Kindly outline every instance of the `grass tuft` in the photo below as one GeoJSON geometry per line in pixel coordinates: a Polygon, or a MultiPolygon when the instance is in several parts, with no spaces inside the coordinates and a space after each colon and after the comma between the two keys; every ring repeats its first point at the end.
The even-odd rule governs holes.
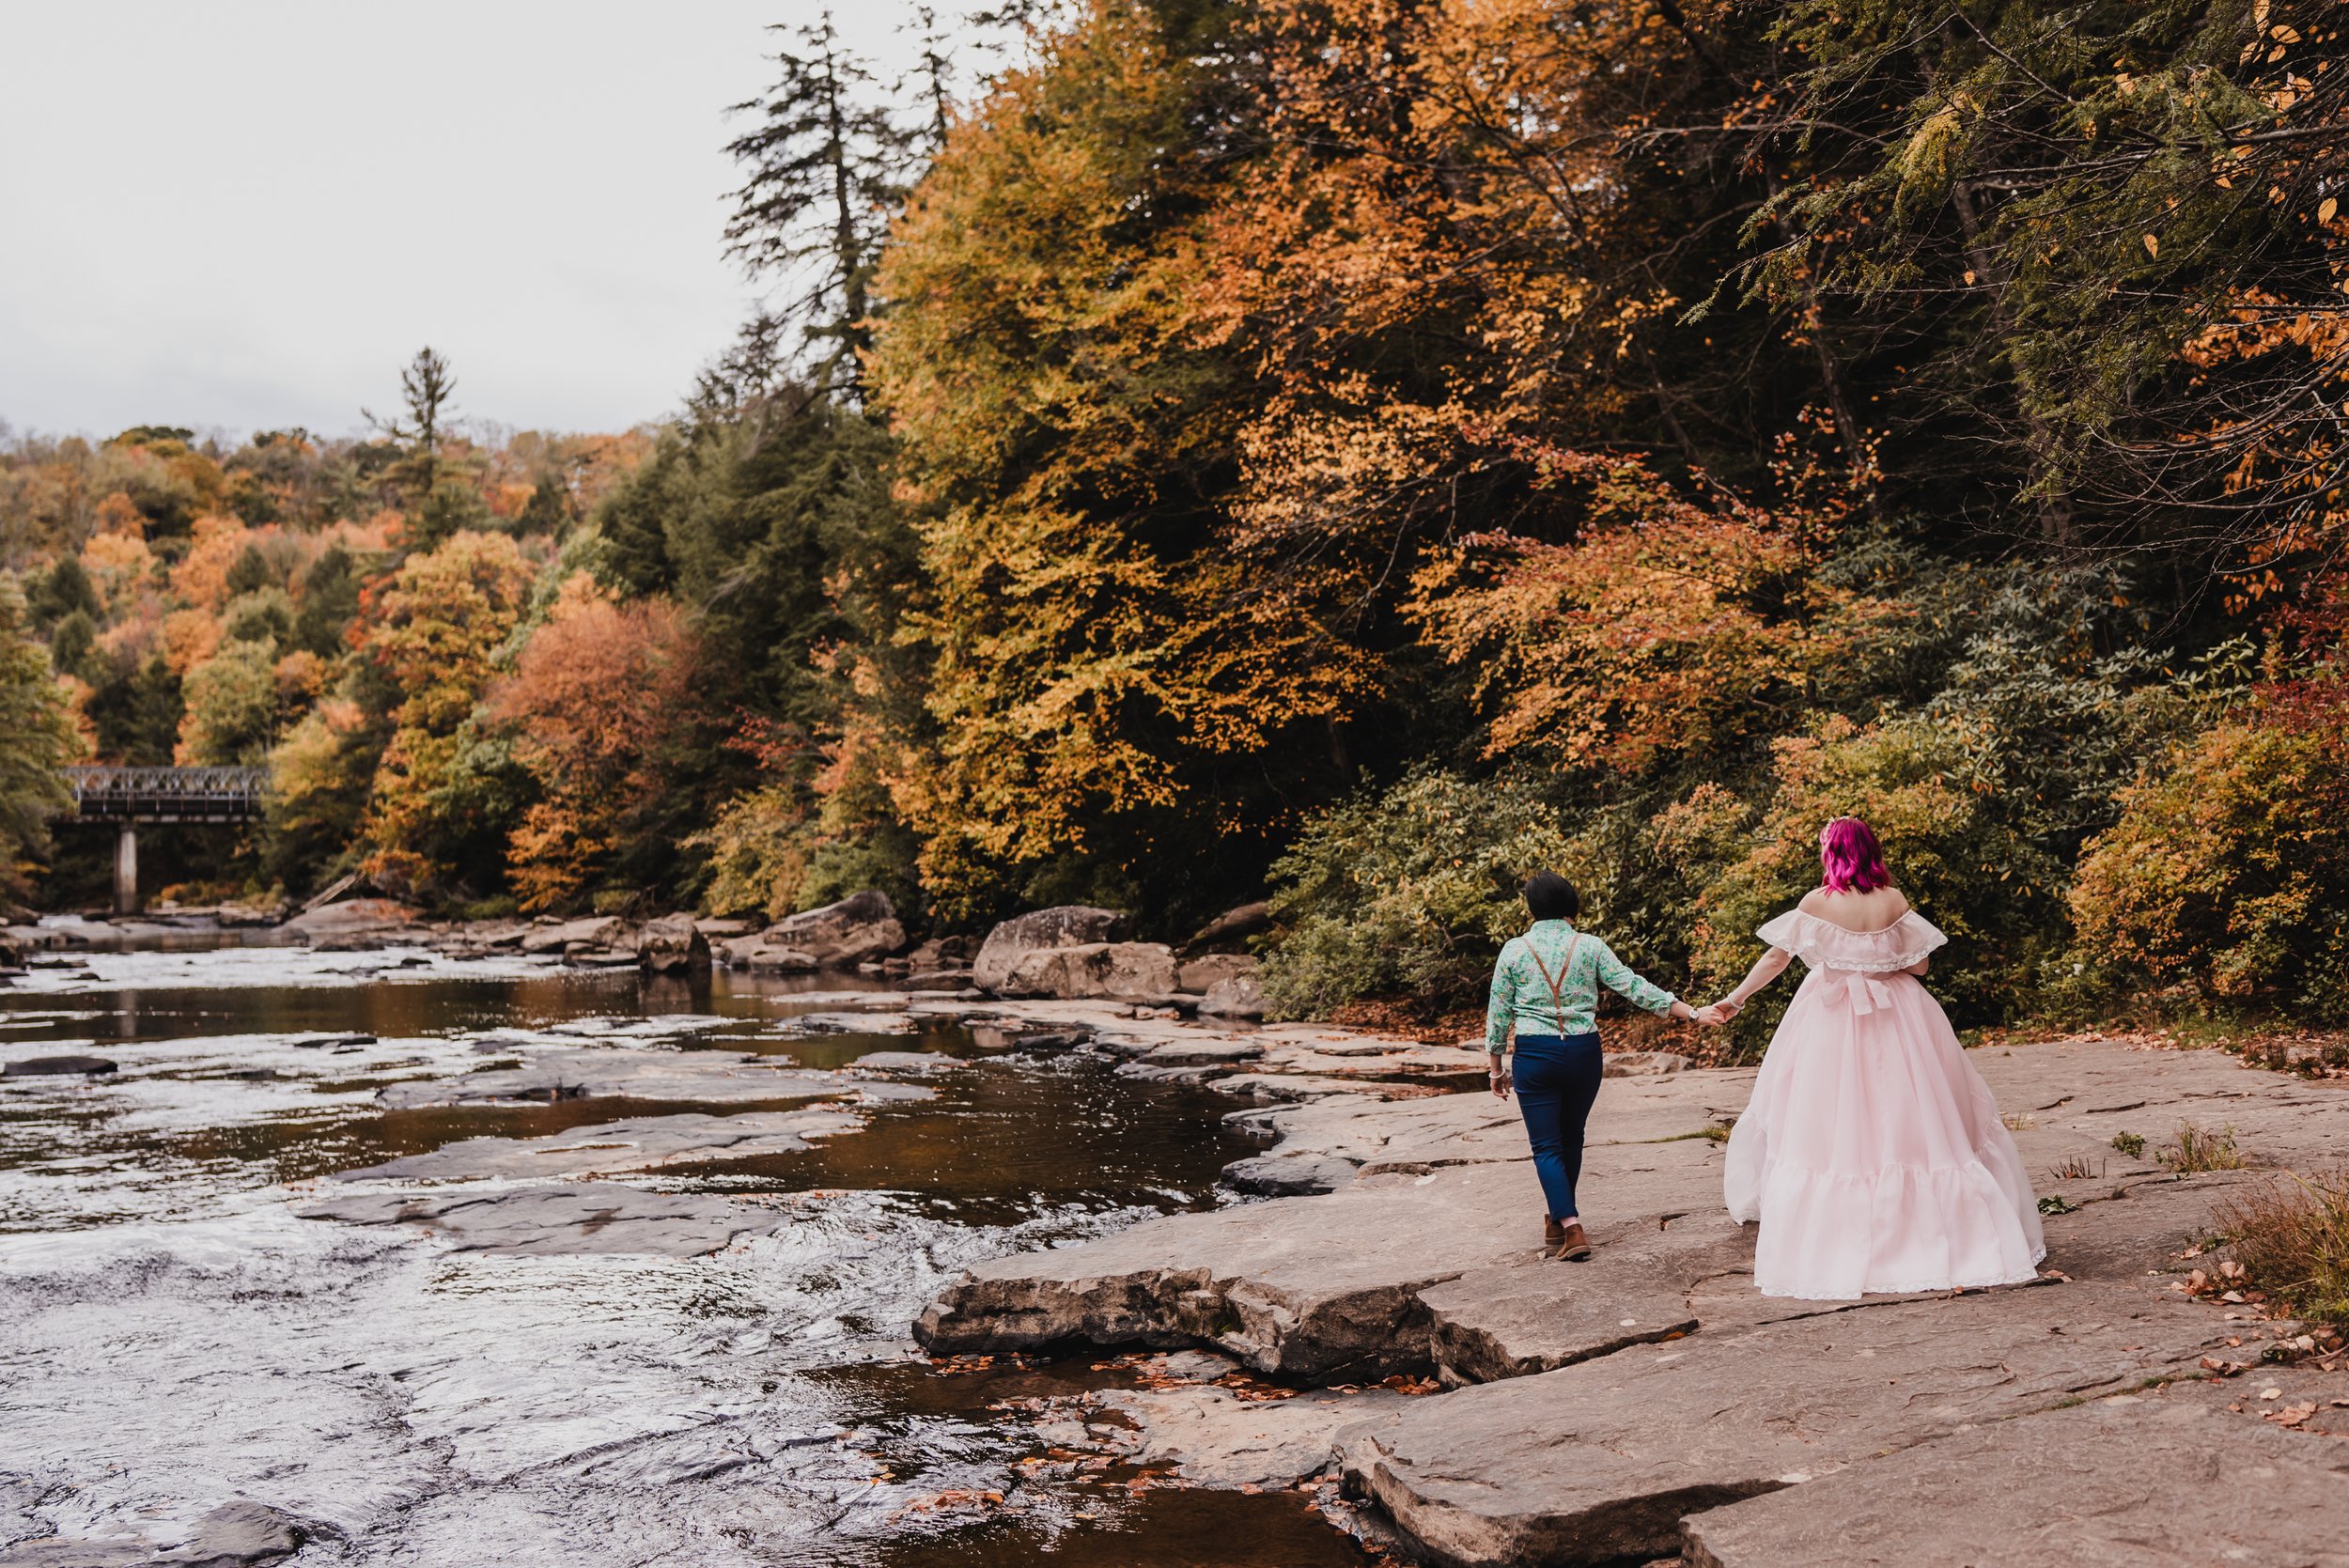
{"type": "Polygon", "coordinates": [[[2134,1159],[2142,1158],[2146,1146],[2146,1139],[2140,1134],[2125,1131],[2115,1135],[2111,1141],[2111,1146],[2127,1157],[2134,1159]]]}
{"type": "Polygon", "coordinates": [[[2349,1325],[2349,1163],[2312,1175],[2273,1179],[2227,1201],[2217,1215],[2229,1233],[2236,1261],[2268,1296],[2306,1322],[2349,1325]]]}
{"type": "Polygon", "coordinates": [[[2246,1159],[2237,1145],[2232,1125],[2213,1131],[2186,1121],[2178,1124],[2175,1144],[2160,1153],[2162,1162],[2180,1174],[2245,1169],[2246,1159]]]}

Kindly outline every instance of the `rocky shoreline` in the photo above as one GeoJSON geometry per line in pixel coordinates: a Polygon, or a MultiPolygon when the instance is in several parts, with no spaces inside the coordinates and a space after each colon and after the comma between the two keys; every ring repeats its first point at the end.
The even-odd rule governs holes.
{"type": "MultiPolygon", "coordinates": [[[[1409,1559],[1451,1566],[1667,1562],[1752,1568],[1875,1563],[2338,1562],[2349,1532],[2349,1380],[2341,1343],[2215,1282],[2217,1213],[2254,1184],[2339,1159],[2343,1091],[2203,1052],[2092,1038],[1978,1050],[2043,1198],[2050,1256],[2035,1284],[1850,1303],[1767,1299],[1751,1289],[1751,1237],[1720,1211],[1720,1139],[1750,1092],[1751,1069],[1697,1069],[1664,1052],[1611,1056],[1586,1164],[1594,1259],[1579,1265],[1538,1258],[1538,1197],[1515,1109],[1474,1091],[1481,1049],[1252,1019],[1253,978],[1241,957],[1123,941],[1108,911],[1043,911],[972,948],[911,952],[885,909],[837,906],[754,931],[677,919],[430,924],[357,901],[293,934],[314,945],[420,946],[457,955],[511,953],[584,966],[846,969],[883,983],[799,996],[798,1030],[892,1032],[953,1022],[997,1049],[1113,1058],[1120,1075],[1200,1083],[1240,1100],[1225,1116],[1267,1145],[1223,1169],[1226,1188],[1261,1200],[1151,1219],[1100,1239],[980,1263],[937,1296],[911,1331],[939,1358],[1053,1353],[1088,1344],[1146,1358],[1151,1379],[1054,1415],[1067,1443],[1167,1468],[1191,1485],[1344,1491],[1361,1529],[1409,1559]],[[2244,1168],[2180,1171],[2160,1153],[2186,1127],[2229,1135],[2244,1168]]],[[[711,1251],[749,1223],[726,1202],[636,1192],[594,1178],[734,1149],[786,1149],[853,1128],[858,1105],[912,1094],[949,1060],[882,1051],[836,1073],[603,1041],[586,1049],[543,1042],[436,1088],[437,1103],[512,1103],[578,1094],[806,1102],[804,1109],[611,1122],[551,1138],[481,1138],[364,1172],[301,1212],[314,1219],[430,1229],[459,1249],[711,1251]],[[475,1192],[471,1182],[552,1176],[555,1184],[475,1192]]]]}
{"type": "MultiPolygon", "coordinates": [[[[1315,1088],[1297,1104],[1234,1111],[1276,1141],[1226,1177],[1311,1194],[1160,1219],[1084,1245],[1002,1258],[972,1268],[922,1314],[915,1337],[937,1356],[1039,1352],[1072,1343],[1154,1349],[1274,1382],[1270,1394],[1231,1396],[1212,1374],[1158,1394],[1120,1396],[1138,1446],[1200,1484],[1343,1485],[1408,1558],[1449,1566],[1688,1561],[1738,1568],[1899,1562],[2337,1562],[2349,1533],[2349,1384],[2339,1344],[2210,1284],[2215,1210],[2247,1186],[2338,1157],[2341,1091],[2248,1068],[2224,1055],[2082,1040],[1998,1048],[1979,1054],[2046,1203],[2050,1257],[2035,1285],[1845,1303],[1762,1298],[1750,1287],[1751,1237],[1720,1211],[1719,1129],[1743,1107],[1750,1070],[1647,1072],[1609,1084],[1595,1116],[1587,1182],[1597,1256],[1583,1265],[1540,1260],[1536,1192],[1513,1110],[1478,1094],[1393,1096],[1386,1084],[1315,1088]],[[2170,1137],[2181,1123],[2232,1132],[2250,1168],[2186,1173],[2113,1143],[2170,1137]],[[2213,1495],[2208,1477],[2268,1478],[2251,1497],[2213,1495]]],[[[1214,1079],[1252,1094],[1289,1063],[1359,1060],[1331,1037],[1269,1054],[1275,1069],[1214,1079]]]]}

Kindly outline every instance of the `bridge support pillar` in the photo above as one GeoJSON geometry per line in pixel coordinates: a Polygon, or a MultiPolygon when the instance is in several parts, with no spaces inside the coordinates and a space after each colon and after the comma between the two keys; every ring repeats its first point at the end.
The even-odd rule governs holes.
{"type": "Polygon", "coordinates": [[[136,829],[132,823],[125,822],[120,826],[116,861],[115,909],[118,914],[133,914],[139,911],[136,829]]]}

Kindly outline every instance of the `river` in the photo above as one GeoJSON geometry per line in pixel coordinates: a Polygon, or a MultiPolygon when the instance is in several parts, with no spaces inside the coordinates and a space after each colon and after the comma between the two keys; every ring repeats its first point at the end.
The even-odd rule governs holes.
{"type": "Polygon", "coordinates": [[[226,1499],[253,1498],[304,1523],[297,1564],[692,1565],[940,1563],[1333,1568],[1370,1560],[1302,1495],[1190,1489],[1056,1447],[1027,1413],[1035,1404],[1137,1376],[1126,1357],[934,1365],[906,1339],[908,1323],[942,1282],[974,1259],[1094,1235],[1155,1214],[1232,1202],[1214,1178],[1247,1145],[1219,1120],[1232,1103],[1200,1089],[1120,1079],[1091,1056],[1029,1056],[967,1029],[811,1034],[797,1021],[823,1006],[785,983],[723,974],[690,985],[510,961],[236,948],[92,954],[84,968],[38,969],[0,994],[0,1063],[78,1051],[117,1063],[110,1076],[0,1079],[0,1565],[145,1562],[226,1499]],[[606,1178],[644,1191],[720,1196],[760,1209],[759,1230],[706,1257],[460,1251],[413,1227],[299,1218],[303,1206],[347,1188],[332,1175],[484,1136],[534,1137],[623,1118],[805,1109],[809,1100],[556,1098],[546,1104],[385,1106],[381,1092],[456,1079],[533,1044],[785,1057],[808,1069],[836,1069],[878,1050],[949,1057],[869,1077],[922,1099],[850,1094],[863,1125],[799,1149],[606,1178]]]}

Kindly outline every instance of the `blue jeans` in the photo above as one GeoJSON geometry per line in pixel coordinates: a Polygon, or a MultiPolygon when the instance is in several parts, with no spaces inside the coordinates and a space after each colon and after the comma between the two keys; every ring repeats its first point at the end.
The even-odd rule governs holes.
{"type": "Polygon", "coordinates": [[[1514,1088],[1528,1131],[1534,1163],[1551,1219],[1563,1221],[1579,1217],[1575,1188],[1581,1168],[1586,1121],[1601,1084],[1603,1065],[1598,1033],[1591,1032],[1569,1036],[1518,1035],[1515,1045],[1514,1088]]]}

